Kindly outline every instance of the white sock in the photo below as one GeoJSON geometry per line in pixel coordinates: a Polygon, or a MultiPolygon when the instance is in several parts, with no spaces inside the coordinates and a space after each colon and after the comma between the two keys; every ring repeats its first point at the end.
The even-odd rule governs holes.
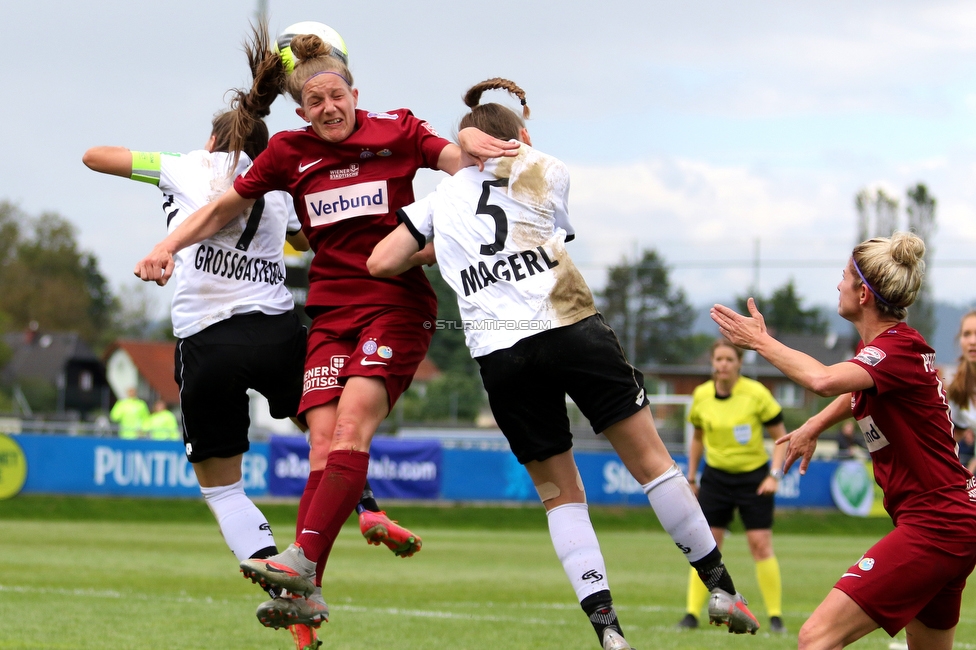
{"type": "Polygon", "coordinates": [[[555,551],[573,587],[580,602],[593,593],[609,589],[606,574],[604,559],[600,550],[599,544],[588,514],[588,506],[584,503],[570,503],[553,508],[547,512],[550,534],[555,551]]]}
{"type": "Polygon", "coordinates": [[[663,474],[642,487],[659,521],[690,562],[703,558],[716,548],[716,543],[696,497],[686,479],[675,464],[663,474]]]}
{"type": "Polygon", "coordinates": [[[205,500],[215,517],[226,543],[240,562],[249,558],[256,552],[275,545],[273,534],[265,516],[245,494],[243,479],[231,485],[207,488],[201,487],[201,491],[205,500]]]}

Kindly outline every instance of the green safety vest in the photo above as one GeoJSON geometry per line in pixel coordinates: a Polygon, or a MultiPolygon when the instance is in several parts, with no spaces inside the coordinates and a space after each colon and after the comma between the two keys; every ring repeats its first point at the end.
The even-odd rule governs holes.
{"type": "Polygon", "coordinates": [[[144,422],[149,416],[149,410],[147,404],[139,398],[126,398],[116,402],[110,413],[110,419],[119,424],[119,438],[132,439],[141,437],[144,422]]]}
{"type": "Polygon", "coordinates": [[[168,410],[163,410],[149,415],[142,428],[147,432],[149,438],[155,440],[177,440],[181,439],[178,429],[177,420],[173,413],[168,410]]]}

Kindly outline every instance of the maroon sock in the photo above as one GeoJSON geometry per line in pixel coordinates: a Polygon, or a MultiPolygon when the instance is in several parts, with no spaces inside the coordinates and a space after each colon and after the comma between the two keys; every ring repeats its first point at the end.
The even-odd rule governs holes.
{"type": "Polygon", "coordinates": [[[346,450],[330,451],[320,484],[313,497],[305,517],[304,530],[297,539],[308,559],[318,562],[322,557],[326,558],[341,528],[360,499],[367,476],[369,454],[365,452],[346,450]]]}
{"type": "Polygon", "coordinates": [[[299,503],[296,525],[296,539],[300,536],[303,529],[306,517],[314,495],[320,483],[324,470],[316,470],[310,472],[306,485],[299,503]]]}

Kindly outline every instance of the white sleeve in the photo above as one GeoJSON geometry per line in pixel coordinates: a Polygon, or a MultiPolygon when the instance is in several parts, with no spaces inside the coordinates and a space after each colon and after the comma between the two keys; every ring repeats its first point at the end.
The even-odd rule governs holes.
{"type": "Polygon", "coordinates": [[[282,198],[285,204],[287,217],[286,232],[290,235],[296,234],[298,232],[302,230],[302,225],[294,207],[294,203],[291,195],[283,191],[276,191],[276,193],[283,195],[282,198]]]}
{"type": "Polygon", "coordinates": [[[552,196],[555,226],[564,230],[567,234],[565,241],[572,241],[575,237],[575,231],[569,220],[568,201],[570,182],[569,169],[560,162],[550,167],[552,196]]]}
{"type": "Polygon", "coordinates": [[[433,238],[433,218],[434,208],[437,201],[437,189],[435,191],[409,205],[398,210],[397,215],[400,221],[405,224],[417,240],[419,247],[423,248],[426,242],[433,238]]]}
{"type": "Polygon", "coordinates": [[[950,416],[953,423],[956,427],[963,429],[970,429],[974,427],[974,415],[976,415],[971,409],[962,407],[957,403],[950,401],[950,416]]]}
{"type": "Polygon", "coordinates": [[[180,192],[184,186],[188,183],[187,176],[193,173],[187,169],[188,157],[180,154],[160,153],[159,189],[165,193],[169,193],[180,192]]]}

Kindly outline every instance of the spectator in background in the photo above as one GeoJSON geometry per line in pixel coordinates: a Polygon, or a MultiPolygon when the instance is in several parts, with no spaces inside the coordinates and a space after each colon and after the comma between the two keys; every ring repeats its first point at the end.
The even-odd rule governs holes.
{"type": "Polygon", "coordinates": [[[847,420],[842,425],[837,434],[837,445],[838,449],[837,456],[838,459],[849,459],[854,457],[853,448],[856,446],[864,447],[863,438],[857,438],[855,435],[855,426],[853,420],[847,420]]]}
{"type": "Polygon", "coordinates": [[[974,461],[974,425],[976,425],[976,310],[971,310],[962,317],[957,337],[962,351],[955,374],[947,389],[950,404],[954,438],[957,442],[960,461],[972,471],[976,468],[976,461],[974,461]]]}
{"type": "Polygon", "coordinates": [[[110,413],[111,421],[117,423],[119,428],[119,439],[136,439],[141,437],[144,422],[149,416],[149,411],[147,403],[136,396],[136,388],[132,387],[126,390],[127,397],[116,402],[110,413]]]}
{"type": "Polygon", "coordinates": [[[145,420],[143,426],[144,435],[150,439],[155,440],[177,440],[181,439],[176,418],[174,414],[168,409],[165,401],[159,398],[154,404],[153,411],[145,420]]]}
{"type": "MultiPolygon", "coordinates": [[[[738,510],[745,528],[749,549],[755,563],[757,579],[770,620],[770,632],[786,633],[782,617],[782,588],[780,567],[773,548],[772,535],[776,491],[782,478],[786,447],[776,446],[771,460],[764,443],[764,429],[774,441],[786,435],[782,409],[767,388],[755,380],[741,376],[743,351],[724,338],[712,344],[712,379],[694,389],[689,419],[694,428],[689,457],[687,478],[696,493],[717,545],[721,549],[726,531],[738,510]],[[701,480],[697,481],[698,471],[703,455],[705,459],[701,480]]],[[[697,628],[699,615],[708,597],[708,591],[696,572],[692,572],[689,578],[685,616],[678,624],[679,628],[697,628]]]]}

